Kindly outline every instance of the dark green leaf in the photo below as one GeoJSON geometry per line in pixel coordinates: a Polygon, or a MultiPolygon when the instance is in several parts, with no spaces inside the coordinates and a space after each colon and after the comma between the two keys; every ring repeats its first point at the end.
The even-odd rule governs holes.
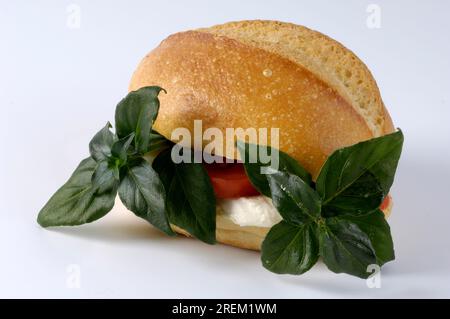
{"type": "Polygon", "coordinates": [[[171,149],[159,153],[152,165],[158,173],[165,186],[167,193],[167,206],[170,222],[182,228],[197,238],[207,243],[211,244],[215,243],[216,215],[216,205],[214,192],[210,181],[205,169],[202,164],[194,163],[186,163],[174,164],[171,158],[171,149]]]}
{"type": "Polygon", "coordinates": [[[371,273],[367,272],[367,266],[377,263],[375,252],[369,237],[357,224],[345,219],[335,217],[325,219],[325,225],[320,228],[320,254],[328,268],[335,273],[347,273],[362,278],[367,278],[371,273]]]}
{"type": "Polygon", "coordinates": [[[166,215],[165,198],[165,192],[163,184],[157,174],[149,163],[144,160],[141,160],[132,166],[125,166],[124,175],[121,179],[119,190],[120,199],[127,208],[138,216],[146,220],[159,229],[167,234],[172,235],[174,234],[170,226],[166,215]]]}
{"type": "Polygon", "coordinates": [[[366,172],[351,185],[340,193],[339,195],[322,207],[322,216],[326,217],[330,217],[344,215],[362,215],[372,211],[379,207],[384,198],[383,190],[375,176],[371,172],[366,172]]]}
{"type": "Polygon", "coordinates": [[[384,214],[378,209],[369,214],[361,216],[345,216],[341,218],[358,226],[360,230],[364,232],[369,238],[377,258],[377,264],[381,266],[383,264],[395,259],[394,247],[389,225],[386,220],[384,214]]]}
{"type": "Polygon", "coordinates": [[[348,211],[351,210],[357,214],[366,213],[378,208],[382,201],[383,197],[387,195],[392,184],[403,144],[403,135],[400,130],[395,133],[391,134],[359,143],[355,145],[338,150],[329,157],[323,167],[316,182],[316,188],[323,201],[323,212],[331,211],[333,216],[337,214],[340,208],[344,208],[348,211]]]}
{"type": "Polygon", "coordinates": [[[300,225],[308,221],[315,220],[320,216],[321,206],[320,198],[316,192],[298,176],[283,172],[279,172],[267,175],[268,182],[270,187],[272,200],[274,205],[280,213],[284,220],[290,223],[300,225]]]}
{"type": "Polygon", "coordinates": [[[115,171],[115,167],[110,164],[106,159],[97,163],[97,166],[92,176],[92,180],[91,180],[93,187],[97,189],[97,194],[102,194],[106,192],[110,192],[113,189],[117,189],[118,181],[115,171]]]}
{"type": "Polygon", "coordinates": [[[136,91],[130,92],[117,106],[115,116],[116,128],[116,132],[120,139],[132,133],[135,133],[134,144],[137,151],[142,154],[148,151],[151,129],[159,110],[159,103],[158,94],[164,89],[154,86],[142,88],[136,91]]]}
{"type": "Polygon", "coordinates": [[[91,156],[95,161],[99,161],[107,159],[111,154],[111,147],[114,142],[114,134],[110,131],[111,125],[108,121],[105,127],[98,132],[89,143],[89,148],[91,156]]]}
{"type": "Polygon", "coordinates": [[[287,154],[269,146],[263,146],[245,143],[241,141],[237,141],[237,146],[247,174],[251,182],[259,192],[266,196],[270,197],[271,195],[270,189],[267,178],[267,174],[262,174],[261,169],[270,167],[272,163],[262,163],[260,154],[263,153],[269,156],[275,152],[279,153],[279,157],[278,167],[271,167],[275,170],[288,172],[299,177],[307,184],[311,186],[312,182],[311,175],[294,159],[287,154]]]}
{"type": "Polygon", "coordinates": [[[261,257],[262,262],[265,268],[275,273],[282,274],[301,274],[307,271],[317,262],[319,254],[319,246],[316,225],[311,223],[299,225],[293,225],[281,220],[281,222],[271,228],[262,244],[261,257]]]}
{"type": "Polygon", "coordinates": [[[108,191],[99,194],[91,182],[92,175],[96,168],[97,163],[90,157],[81,162],[67,182],[54,194],[42,209],[38,216],[38,222],[42,227],[55,226],[69,226],[78,225],[94,221],[106,215],[114,206],[114,201],[117,191],[117,187],[114,187],[108,191]]]}
{"type": "Polygon", "coordinates": [[[130,146],[132,142],[134,137],[134,133],[131,133],[131,134],[125,137],[120,139],[113,144],[111,148],[111,155],[118,159],[119,160],[121,165],[125,164],[127,160],[128,155],[127,153],[130,146]]]}
{"type": "Polygon", "coordinates": [[[171,141],[166,139],[166,138],[155,131],[152,131],[151,136],[150,134],[150,139],[148,152],[156,151],[158,150],[162,150],[172,146],[174,144],[171,141]]]}

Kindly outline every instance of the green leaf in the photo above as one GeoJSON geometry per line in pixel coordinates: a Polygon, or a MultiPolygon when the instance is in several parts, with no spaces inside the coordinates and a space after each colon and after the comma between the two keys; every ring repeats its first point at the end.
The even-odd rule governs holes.
{"type": "Polygon", "coordinates": [[[211,244],[215,244],[216,216],[216,204],[214,192],[210,181],[205,169],[202,164],[194,163],[186,163],[174,164],[171,158],[171,150],[169,149],[159,154],[153,162],[153,166],[158,173],[165,186],[167,193],[167,206],[170,222],[182,228],[187,231],[192,235],[206,243],[211,244]]]}
{"type": "Polygon", "coordinates": [[[369,237],[357,224],[345,219],[335,217],[325,219],[325,224],[320,229],[320,253],[324,262],[330,270],[336,273],[347,273],[362,278],[367,278],[371,273],[367,272],[367,267],[373,264],[377,264],[376,254],[369,237]]]}
{"type": "Polygon", "coordinates": [[[275,166],[273,169],[290,173],[298,176],[308,185],[312,186],[313,184],[311,176],[297,161],[285,153],[269,146],[262,146],[253,144],[245,143],[241,141],[237,141],[237,146],[247,174],[254,187],[262,194],[270,198],[271,194],[269,184],[267,178],[267,174],[261,174],[261,168],[266,168],[270,167],[270,163],[262,163],[260,153],[266,154],[269,156],[275,152],[279,152],[279,157],[278,170],[275,166]]]}
{"type": "Polygon", "coordinates": [[[106,159],[110,157],[111,153],[111,148],[114,142],[114,134],[110,131],[111,125],[109,121],[92,139],[89,144],[89,150],[92,158],[96,161],[101,161],[106,159]]]}
{"type": "Polygon", "coordinates": [[[120,165],[124,165],[126,163],[128,155],[128,151],[132,142],[134,137],[134,133],[132,133],[127,136],[118,140],[118,141],[114,142],[114,143],[111,148],[111,155],[118,159],[120,163],[120,165]]]}
{"type": "Polygon", "coordinates": [[[151,86],[142,88],[136,91],[130,92],[117,106],[115,114],[116,130],[117,135],[121,138],[125,137],[132,133],[135,133],[134,144],[136,151],[142,154],[146,153],[148,151],[151,129],[159,110],[159,102],[158,95],[162,89],[162,88],[155,86],[151,86]]]}
{"type": "Polygon", "coordinates": [[[323,207],[322,212],[322,216],[326,217],[330,217],[344,215],[363,215],[379,207],[384,198],[384,193],[378,180],[371,172],[366,172],[350,186],[344,190],[336,197],[325,205],[323,207]]]}
{"type": "Polygon", "coordinates": [[[395,133],[376,138],[348,147],[338,150],[329,157],[322,168],[316,183],[316,188],[321,197],[323,202],[323,206],[322,210],[324,214],[335,215],[344,209],[346,213],[355,214],[360,214],[367,213],[379,207],[383,199],[388,193],[393,181],[398,162],[401,152],[404,138],[400,130],[395,133]]]}
{"type": "Polygon", "coordinates": [[[106,159],[102,161],[98,162],[95,170],[92,176],[91,182],[93,187],[97,189],[97,194],[102,194],[108,192],[112,189],[116,189],[119,181],[115,172],[115,167],[110,164],[106,159]]]}
{"type": "Polygon", "coordinates": [[[389,225],[386,220],[384,214],[378,209],[369,214],[361,216],[345,216],[340,218],[357,225],[359,229],[365,233],[369,238],[376,255],[378,265],[382,265],[395,259],[394,247],[389,225]]]}
{"type": "Polygon", "coordinates": [[[271,228],[263,242],[261,252],[261,259],[264,267],[275,273],[282,274],[301,274],[307,271],[317,262],[319,254],[319,246],[316,225],[311,223],[299,225],[293,225],[281,220],[281,222],[271,228]]]}
{"type": "Polygon", "coordinates": [[[98,193],[97,188],[93,186],[91,182],[92,176],[97,166],[95,160],[90,157],[81,162],[67,182],[55,193],[41,210],[37,220],[40,225],[44,227],[55,226],[70,226],[79,225],[97,220],[107,214],[114,207],[114,201],[117,191],[117,185],[111,185],[113,186],[110,190],[103,189],[103,192],[98,193]]]}
{"type": "Polygon", "coordinates": [[[146,220],[154,226],[169,235],[175,235],[169,224],[166,214],[165,197],[165,192],[164,187],[160,179],[149,163],[142,159],[132,166],[128,165],[124,167],[124,175],[122,176],[119,188],[119,197],[123,203],[127,208],[138,216],[146,220]]]}
{"type": "Polygon", "coordinates": [[[285,220],[290,223],[300,225],[308,221],[315,221],[320,216],[321,208],[321,202],[317,193],[299,177],[285,172],[278,172],[267,175],[271,192],[272,202],[283,218],[285,220]]]}
{"type": "Polygon", "coordinates": [[[169,140],[168,140],[157,132],[156,131],[152,131],[150,135],[150,139],[148,152],[156,151],[165,149],[172,146],[174,143],[169,140]]]}

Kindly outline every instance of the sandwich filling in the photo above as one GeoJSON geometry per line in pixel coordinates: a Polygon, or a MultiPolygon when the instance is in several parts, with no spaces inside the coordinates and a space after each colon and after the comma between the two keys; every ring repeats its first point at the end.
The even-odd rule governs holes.
{"type": "Polygon", "coordinates": [[[283,219],[277,210],[273,205],[271,199],[264,196],[253,196],[251,197],[244,197],[218,200],[217,204],[219,213],[223,214],[223,216],[229,219],[234,223],[242,227],[247,226],[265,227],[269,228],[278,223],[283,219]]]}
{"type": "MultiPolygon", "coordinates": [[[[241,227],[257,227],[270,228],[282,221],[282,217],[272,203],[271,198],[261,195],[253,186],[250,182],[241,163],[216,164],[205,164],[206,171],[208,172],[217,200],[217,213],[231,221],[232,223],[241,227]]],[[[391,197],[387,195],[379,209],[385,210],[391,205],[391,197]]],[[[128,211],[117,196],[115,206],[115,210],[124,211],[128,211]]]]}
{"type": "MultiPolygon", "coordinates": [[[[229,163],[227,164],[205,164],[206,171],[208,172],[217,200],[217,213],[230,220],[235,224],[242,227],[250,226],[255,227],[263,227],[270,228],[281,221],[282,217],[272,203],[271,199],[260,194],[253,186],[247,176],[242,163],[229,163]]],[[[381,210],[386,210],[391,204],[390,196],[386,196],[385,200],[380,207],[381,210]]]]}

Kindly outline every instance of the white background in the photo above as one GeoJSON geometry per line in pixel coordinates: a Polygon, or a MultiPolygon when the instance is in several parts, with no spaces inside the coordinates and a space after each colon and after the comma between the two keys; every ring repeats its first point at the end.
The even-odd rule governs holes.
{"type": "Polygon", "coordinates": [[[73,29],[67,23],[69,1],[2,1],[0,8],[0,297],[254,297],[283,298],[339,297],[343,298],[450,297],[450,137],[450,74],[449,61],[450,1],[230,1],[73,1],[81,10],[80,29],[73,29]],[[364,280],[331,273],[320,263],[304,276],[277,276],[263,269],[257,253],[219,245],[210,246],[185,238],[167,238],[136,217],[113,212],[97,223],[75,228],[42,230],[35,221],[37,213],[52,193],[66,180],[81,159],[87,156],[89,139],[108,120],[112,120],[116,103],[127,93],[127,85],[133,70],[142,57],[168,35],[174,32],[236,20],[257,18],[282,20],[305,25],[336,38],[362,58],[373,72],[396,125],[404,130],[406,138],[403,154],[393,190],[395,205],[390,222],[395,243],[397,260],[383,267],[381,289],[368,289],[364,280]],[[367,28],[367,5],[377,3],[381,9],[381,29],[367,28]],[[80,271],[80,288],[70,288],[70,275],[80,271]]]}

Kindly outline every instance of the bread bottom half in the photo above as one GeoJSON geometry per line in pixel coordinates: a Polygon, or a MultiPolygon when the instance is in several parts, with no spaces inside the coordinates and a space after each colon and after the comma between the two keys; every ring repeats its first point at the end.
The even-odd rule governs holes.
{"type": "MultiPolygon", "coordinates": [[[[216,219],[216,238],[217,242],[227,245],[245,249],[255,250],[259,251],[261,249],[261,245],[270,228],[266,227],[258,227],[240,226],[234,223],[228,218],[220,214],[217,214],[216,219]]],[[[172,224],[172,229],[178,233],[188,237],[192,237],[187,231],[177,226],[172,224]]]]}
{"type": "MultiPolygon", "coordinates": [[[[260,251],[262,242],[270,229],[269,227],[258,227],[240,226],[236,224],[230,219],[219,212],[216,217],[216,238],[217,242],[227,245],[250,250],[260,251]]],[[[188,237],[192,237],[188,232],[181,228],[172,224],[173,231],[188,237]]],[[[394,202],[390,199],[389,205],[383,210],[385,217],[389,217],[394,202]]]]}

